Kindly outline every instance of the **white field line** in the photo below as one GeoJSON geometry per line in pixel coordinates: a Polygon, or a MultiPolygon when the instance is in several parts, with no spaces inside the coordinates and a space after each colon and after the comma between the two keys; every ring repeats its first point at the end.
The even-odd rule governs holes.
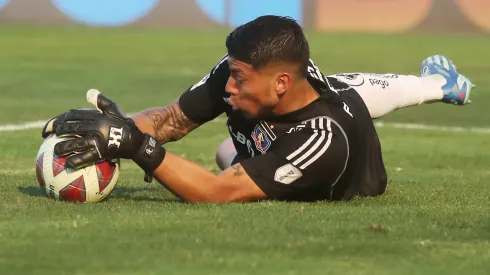
{"type": "Polygon", "coordinates": [[[444,126],[432,125],[422,124],[400,123],[394,123],[374,122],[375,126],[381,128],[385,127],[386,128],[410,129],[417,130],[427,130],[443,132],[466,132],[479,133],[490,134],[490,128],[476,127],[466,127],[444,126]]]}
{"type": "MultiPolygon", "coordinates": [[[[377,121],[374,125],[379,128],[394,128],[403,129],[422,130],[426,130],[444,132],[468,132],[490,134],[490,128],[474,127],[465,127],[443,126],[422,124],[400,123],[388,123],[377,121]]],[[[40,120],[36,121],[33,121],[16,124],[10,124],[0,125],[0,132],[9,132],[26,130],[31,129],[41,129],[47,121],[45,120],[40,120]]],[[[211,122],[220,123],[224,123],[226,119],[219,117],[211,122]]]]}

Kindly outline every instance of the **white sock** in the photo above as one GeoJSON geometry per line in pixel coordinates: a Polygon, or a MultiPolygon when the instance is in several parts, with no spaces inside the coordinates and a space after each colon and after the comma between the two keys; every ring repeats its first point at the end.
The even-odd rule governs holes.
{"type": "MultiPolygon", "coordinates": [[[[442,87],[446,82],[443,76],[437,75],[425,77],[420,77],[412,75],[380,74],[349,73],[352,75],[359,74],[354,81],[351,82],[356,91],[360,94],[369,110],[372,118],[379,118],[397,109],[429,102],[440,101],[443,97],[443,92],[442,87]]],[[[339,78],[344,81],[342,77],[339,78]]]]}

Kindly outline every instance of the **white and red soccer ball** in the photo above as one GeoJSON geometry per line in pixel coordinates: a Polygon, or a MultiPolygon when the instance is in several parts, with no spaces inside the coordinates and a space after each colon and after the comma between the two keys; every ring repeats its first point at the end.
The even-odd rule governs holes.
{"type": "Polygon", "coordinates": [[[41,188],[45,191],[48,196],[57,200],[77,202],[100,202],[112,192],[117,184],[119,176],[120,166],[119,161],[115,162],[104,161],[78,170],[69,169],[65,167],[66,157],[60,157],[54,154],[54,145],[68,138],[59,138],[55,135],[51,135],[44,140],[37,154],[36,163],[36,168],[37,180],[41,188]]]}

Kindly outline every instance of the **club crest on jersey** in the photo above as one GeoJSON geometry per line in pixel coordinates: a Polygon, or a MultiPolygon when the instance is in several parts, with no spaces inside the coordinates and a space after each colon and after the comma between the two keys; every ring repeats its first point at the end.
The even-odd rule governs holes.
{"type": "Polygon", "coordinates": [[[271,142],[266,133],[259,125],[256,125],[255,129],[254,130],[251,135],[251,136],[255,143],[257,149],[263,154],[268,150],[271,145],[271,142]]]}

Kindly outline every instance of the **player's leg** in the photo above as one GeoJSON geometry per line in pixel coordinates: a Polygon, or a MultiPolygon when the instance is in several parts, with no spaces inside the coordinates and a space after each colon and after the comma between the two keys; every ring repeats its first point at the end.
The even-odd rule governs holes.
{"type": "Polygon", "coordinates": [[[224,170],[231,166],[233,161],[237,155],[237,153],[232,140],[231,138],[226,138],[218,147],[215,158],[217,166],[222,170],[224,170]]]}
{"type": "Polygon", "coordinates": [[[372,118],[379,118],[397,109],[404,108],[410,106],[418,105],[423,103],[441,101],[443,97],[443,92],[441,88],[445,83],[444,79],[436,78],[425,78],[409,75],[399,75],[389,74],[385,75],[375,74],[358,74],[356,78],[362,78],[363,84],[354,87],[361,97],[368,108],[372,118]]]}
{"type": "Polygon", "coordinates": [[[372,118],[378,118],[398,109],[421,104],[424,103],[439,102],[453,103],[461,105],[469,103],[469,96],[472,86],[471,82],[467,78],[456,72],[455,66],[447,58],[437,55],[428,58],[422,63],[421,72],[422,76],[389,74],[378,74],[358,73],[342,74],[334,76],[345,82],[353,86],[363,99],[370,112],[372,118]]]}
{"type": "Polygon", "coordinates": [[[227,138],[219,145],[217,150],[216,153],[215,160],[216,158],[216,163],[218,166],[222,171],[228,168],[232,165],[246,158],[242,156],[238,155],[232,140],[231,138],[227,138]]]}

